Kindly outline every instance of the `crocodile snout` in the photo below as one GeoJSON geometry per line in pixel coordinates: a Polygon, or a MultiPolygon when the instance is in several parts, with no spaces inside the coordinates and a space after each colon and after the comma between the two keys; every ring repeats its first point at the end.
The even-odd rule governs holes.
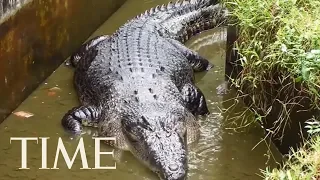
{"type": "Polygon", "coordinates": [[[169,166],[169,170],[174,171],[172,172],[179,170],[179,166],[176,164],[170,164],[169,166]]]}
{"type": "Polygon", "coordinates": [[[187,174],[185,169],[184,168],[184,167],[179,168],[178,164],[177,166],[176,164],[175,167],[176,169],[174,171],[170,171],[171,170],[171,168],[169,165],[169,171],[167,171],[168,172],[162,175],[164,176],[159,179],[166,180],[186,180],[187,178],[187,174]]]}

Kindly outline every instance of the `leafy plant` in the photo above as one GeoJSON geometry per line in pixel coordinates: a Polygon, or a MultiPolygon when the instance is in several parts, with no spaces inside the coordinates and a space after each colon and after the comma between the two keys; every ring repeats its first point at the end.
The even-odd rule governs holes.
{"type": "MultiPolygon", "coordinates": [[[[312,108],[319,110],[320,90],[320,0],[224,0],[229,10],[239,29],[239,38],[236,43],[236,49],[240,56],[239,60],[243,69],[238,78],[232,80],[233,84],[240,89],[239,96],[243,96],[250,97],[252,101],[252,108],[259,117],[266,117],[272,108],[276,108],[275,104],[280,105],[280,112],[277,119],[273,122],[274,126],[273,133],[284,132],[282,127],[288,124],[289,116],[292,111],[294,106],[299,106],[301,98],[296,96],[307,96],[310,100],[312,108]]],[[[272,170],[268,169],[264,172],[264,179],[276,180],[280,179],[287,180],[303,180],[320,179],[320,136],[318,136],[320,131],[320,122],[313,119],[307,122],[306,128],[310,134],[314,135],[311,141],[306,142],[306,146],[291,154],[288,160],[282,168],[272,170]]]]}

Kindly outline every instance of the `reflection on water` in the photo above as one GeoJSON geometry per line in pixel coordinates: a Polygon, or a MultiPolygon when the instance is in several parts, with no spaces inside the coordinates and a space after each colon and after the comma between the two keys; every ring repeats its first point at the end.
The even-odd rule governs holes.
{"type": "MultiPolygon", "coordinates": [[[[0,176],[2,180],[25,179],[57,180],[57,178],[74,180],[83,179],[147,179],[154,180],[158,178],[141,164],[129,153],[125,153],[116,170],[81,170],[81,160],[78,156],[72,169],[68,169],[61,156],[59,157],[58,170],[38,170],[41,166],[41,143],[28,142],[28,164],[29,170],[19,170],[21,163],[21,143],[13,141],[10,145],[10,137],[51,137],[48,141],[48,167],[53,168],[58,138],[62,137],[68,152],[71,157],[77,146],[78,141],[68,138],[60,125],[60,121],[65,112],[78,104],[77,98],[73,88],[72,80],[73,70],[62,65],[25,101],[20,106],[16,111],[23,111],[30,112],[35,115],[27,119],[11,115],[0,127],[0,157],[0,176]]],[[[201,120],[201,137],[199,142],[190,154],[190,180],[201,180],[234,180],[239,179],[250,180],[261,179],[257,174],[260,168],[265,169],[266,165],[276,166],[272,159],[267,163],[268,157],[265,155],[269,149],[263,143],[255,147],[263,137],[262,130],[258,127],[253,127],[243,132],[236,132],[225,129],[229,121],[225,118],[235,116],[233,112],[221,113],[221,109],[226,108],[231,103],[222,103],[233,96],[231,94],[220,96],[216,95],[216,87],[224,80],[225,38],[225,32],[212,30],[202,34],[190,40],[186,45],[210,60],[216,66],[207,73],[197,74],[197,84],[202,90],[206,96],[211,113],[207,118],[201,120]]],[[[169,2],[164,0],[159,1],[145,0],[130,0],[91,36],[107,33],[110,34],[128,19],[149,8],[154,5],[169,2]]],[[[91,137],[93,129],[90,136],[90,131],[83,135],[89,167],[94,168],[94,142],[91,137]]],[[[112,166],[115,162],[110,156],[101,155],[101,166],[112,166]]],[[[102,145],[101,151],[112,150],[111,148],[102,145]]],[[[242,108],[238,107],[234,111],[242,112],[242,108]]]]}

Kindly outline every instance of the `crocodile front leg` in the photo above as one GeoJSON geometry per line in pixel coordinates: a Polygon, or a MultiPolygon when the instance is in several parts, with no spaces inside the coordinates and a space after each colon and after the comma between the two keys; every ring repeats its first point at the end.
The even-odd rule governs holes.
{"type": "Polygon", "coordinates": [[[168,39],[169,42],[173,45],[186,56],[190,64],[195,72],[199,72],[206,71],[210,70],[213,66],[209,61],[201,56],[196,52],[190,49],[180,42],[176,40],[172,39],[168,39]]]}
{"type": "Polygon", "coordinates": [[[200,137],[200,126],[199,121],[196,121],[195,116],[191,113],[187,113],[186,120],[186,137],[187,147],[190,152],[197,144],[200,137]]]}
{"type": "Polygon", "coordinates": [[[101,114],[101,111],[97,108],[90,106],[78,106],[80,107],[76,107],[68,111],[62,119],[62,122],[61,122],[63,126],[66,130],[71,132],[75,134],[78,134],[82,132],[82,126],[96,126],[96,124],[97,124],[101,114]]]}
{"type": "Polygon", "coordinates": [[[187,108],[191,111],[193,115],[206,115],[210,113],[207,106],[205,97],[204,96],[200,89],[190,83],[189,83],[185,85],[184,86],[181,91],[183,98],[187,108]]]}
{"type": "Polygon", "coordinates": [[[124,135],[121,127],[121,123],[120,119],[114,116],[113,117],[109,117],[106,119],[105,119],[99,123],[99,136],[102,137],[113,137],[117,140],[115,141],[105,141],[106,144],[112,147],[114,147],[120,150],[124,151],[128,151],[129,149],[128,145],[127,145],[125,136],[124,135]]]}

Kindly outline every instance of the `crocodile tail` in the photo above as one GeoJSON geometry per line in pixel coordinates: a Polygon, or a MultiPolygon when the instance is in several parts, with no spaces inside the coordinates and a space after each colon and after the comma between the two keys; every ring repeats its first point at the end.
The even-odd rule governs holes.
{"type": "Polygon", "coordinates": [[[94,38],[90,39],[86,42],[81,45],[78,50],[71,55],[69,62],[73,67],[77,67],[77,66],[79,62],[83,57],[91,48],[95,46],[99,43],[109,38],[109,35],[102,35],[94,38]]]}
{"type": "Polygon", "coordinates": [[[163,36],[167,36],[174,39],[178,40],[181,42],[185,42],[193,36],[203,31],[217,27],[225,25],[227,21],[228,9],[218,0],[179,0],[174,3],[170,2],[167,5],[157,6],[148,10],[137,17],[137,19],[142,18],[149,18],[155,21],[159,22],[159,31],[163,36]]]}
{"type": "Polygon", "coordinates": [[[177,40],[183,43],[190,39],[193,36],[203,31],[226,25],[227,23],[228,10],[226,9],[224,5],[216,0],[198,0],[192,1],[183,1],[179,9],[170,16],[165,19],[161,24],[164,29],[169,32],[169,37],[177,40]]]}

